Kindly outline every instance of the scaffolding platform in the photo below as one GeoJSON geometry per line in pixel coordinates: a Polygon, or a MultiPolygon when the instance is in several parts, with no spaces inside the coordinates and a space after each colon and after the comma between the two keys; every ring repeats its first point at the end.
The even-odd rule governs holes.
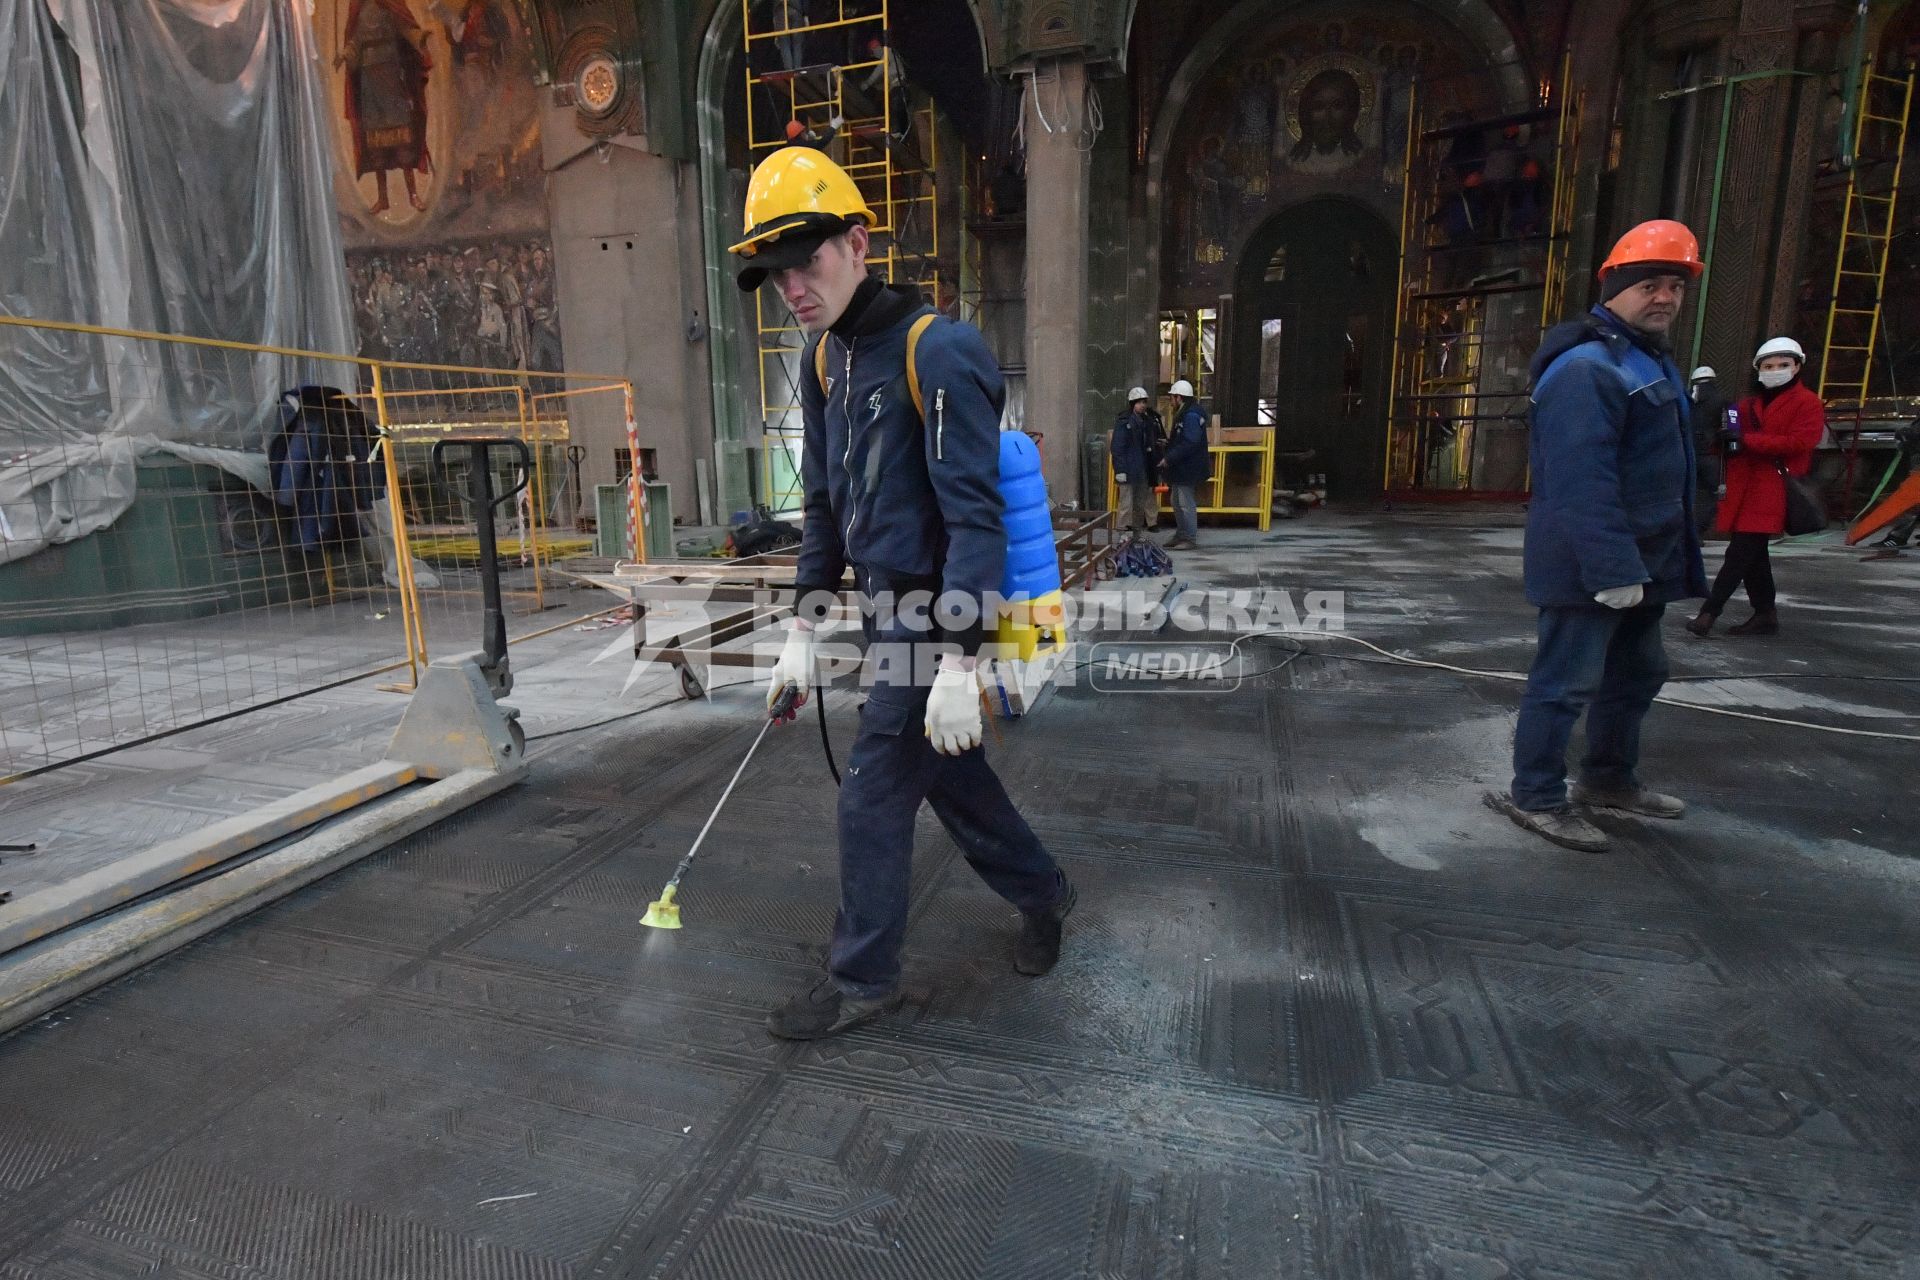
{"type": "MultiPolygon", "coordinates": [[[[1525,358],[1564,306],[1577,176],[1579,103],[1566,91],[1537,108],[1428,127],[1425,116],[1430,109],[1417,82],[1409,99],[1401,252],[1384,487],[1388,502],[1471,499],[1503,500],[1528,488],[1524,410],[1525,358]]],[[[1571,83],[1564,67],[1558,85],[1571,83]]]]}

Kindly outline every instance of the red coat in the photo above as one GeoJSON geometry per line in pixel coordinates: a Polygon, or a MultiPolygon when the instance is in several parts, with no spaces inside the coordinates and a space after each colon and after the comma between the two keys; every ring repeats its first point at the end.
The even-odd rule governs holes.
{"type": "Polygon", "coordinates": [[[1824,405],[1815,393],[1796,381],[1769,400],[1757,395],[1744,398],[1736,407],[1741,428],[1740,447],[1725,458],[1726,495],[1719,501],[1716,525],[1721,533],[1782,534],[1786,524],[1786,492],[1780,464],[1792,475],[1804,475],[1810,470],[1814,451],[1824,436],[1824,405]]]}

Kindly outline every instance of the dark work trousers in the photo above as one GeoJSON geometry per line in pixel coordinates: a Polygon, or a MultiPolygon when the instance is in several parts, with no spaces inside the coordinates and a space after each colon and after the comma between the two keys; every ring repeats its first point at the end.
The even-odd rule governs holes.
{"type": "Polygon", "coordinates": [[[1719,456],[1710,450],[1703,450],[1697,454],[1695,503],[1694,508],[1697,530],[1704,535],[1713,529],[1717,512],[1719,487],[1722,482],[1722,465],[1719,456]]]}
{"type": "Polygon", "coordinates": [[[1732,533],[1723,564],[1714,581],[1702,611],[1716,615],[1722,612],[1738,587],[1744,586],[1750,603],[1757,612],[1769,612],[1775,608],[1776,593],[1768,546],[1773,535],[1761,533],[1732,533]]]}
{"type": "Polygon", "coordinates": [[[1119,487],[1122,504],[1122,527],[1127,530],[1142,529],[1155,532],[1158,527],[1158,499],[1153,483],[1150,479],[1130,479],[1119,487]]]}
{"type": "Polygon", "coordinates": [[[1637,789],[1641,723],[1669,674],[1660,628],[1663,604],[1616,610],[1594,605],[1540,608],[1538,622],[1538,646],[1521,705],[1514,747],[1513,801],[1518,808],[1531,811],[1554,809],[1567,804],[1565,755],[1575,723],[1584,711],[1587,718],[1587,750],[1581,765],[1582,783],[1604,791],[1637,789]]]}
{"type": "MultiPolygon", "coordinates": [[[[1023,912],[1041,912],[1058,904],[1067,890],[1062,872],[1013,804],[979,746],[957,757],[938,754],[924,732],[927,684],[874,684],[868,692],[839,793],[838,826],[841,872],[841,902],[831,946],[829,971],[842,992],[861,997],[885,995],[897,987],[908,912],[914,825],[922,800],[928,802],[975,872],[999,895],[1023,912]]],[[[877,628],[872,610],[864,612],[863,625],[869,645],[866,671],[871,674],[884,653],[897,670],[909,670],[903,656],[927,638],[900,621],[877,628]]],[[[855,571],[870,599],[875,585],[866,572],[855,571]]]]}

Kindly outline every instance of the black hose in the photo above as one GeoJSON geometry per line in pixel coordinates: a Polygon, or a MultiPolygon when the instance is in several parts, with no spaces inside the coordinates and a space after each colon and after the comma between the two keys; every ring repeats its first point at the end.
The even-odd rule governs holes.
{"type": "Polygon", "coordinates": [[[817,713],[824,753],[831,772],[837,786],[841,785],[841,776],[832,750],[824,704],[824,687],[816,682],[815,693],[817,713]]]}

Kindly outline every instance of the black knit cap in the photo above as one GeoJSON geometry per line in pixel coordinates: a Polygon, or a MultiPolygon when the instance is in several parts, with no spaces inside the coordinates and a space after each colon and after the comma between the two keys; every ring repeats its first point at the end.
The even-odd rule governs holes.
{"type": "Polygon", "coordinates": [[[1689,281],[1693,278],[1693,270],[1679,264],[1656,263],[1636,263],[1618,267],[1606,273],[1600,280],[1600,301],[1604,303],[1610,301],[1626,290],[1642,282],[1662,276],[1673,275],[1689,281]]]}

